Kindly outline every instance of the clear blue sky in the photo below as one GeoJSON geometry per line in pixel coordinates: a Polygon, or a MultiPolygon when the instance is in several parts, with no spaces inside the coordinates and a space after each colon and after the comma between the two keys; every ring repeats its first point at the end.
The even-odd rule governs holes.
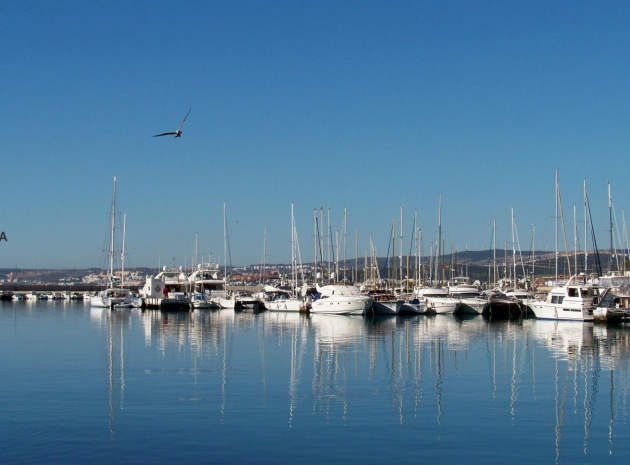
{"type": "Polygon", "coordinates": [[[190,265],[197,233],[199,252],[223,262],[223,205],[226,201],[230,247],[233,265],[261,263],[266,226],[266,263],[290,261],[290,204],[294,202],[302,260],[313,260],[313,210],[323,208],[333,230],[342,228],[344,207],[347,211],[347,257],[354,258],[356,231],[360,258],[366,253],[371,236],[379,256],[386,256],[392,220],[400,221],[400,208],[404,206],[404,248],[409,251],[413,212],[417,209],[426,255],[436,237],[439,194],[442,198],[443,234],[447,251],[490,248],[493,219],[497,221],[497,247],[512,247],[510,210],[513,206],[521,249],[529,251],[536,224],[536,248],[554,250],[554,172],[557,168],[570,242],[573,246],[573,204],[582,223],[582,183],[586,177],[599,247],[609,247],[607,185],[610,180],[618,223],[629,198],[628,161],[630,141],[630,2],[540,1],[183,1],[76,1],[32,2],[0,0],[1,64],[0,106],[2,174],[0,225],[9,241],[0,243],[0,268],[64,268],[102,266],[113,179],[117,175],[119,211],[127,215],[126,266],[190,265]],[[176,129],[188,108],[192,108],[181,138],[152,138],[153,134],[176,129]]]}

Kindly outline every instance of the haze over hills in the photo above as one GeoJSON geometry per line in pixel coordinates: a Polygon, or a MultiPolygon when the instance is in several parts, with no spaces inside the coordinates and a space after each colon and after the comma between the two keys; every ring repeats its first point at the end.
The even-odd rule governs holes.
{"type": "MultiPolygon", "coordinates": [[[[496,265],[496,277],[513,276],[515,270],[517,278],[521,278],[525,275],[538,277],[555,275],[555,253],[547,251],[536,251],[533,258],[530,251],[522,253],[502,250],[494,252],[490,249],[480,251],[467,251],[444,255],[439,264],[440,273],[447,279],[454,276],[467,276],[474,281],[487,282],[489,275],[495,276],[493,265],[496,265]],[[513,265],[516,254],[516,266],[513,265]]],[[[77,269],[32,269],[0,268],[0,282],[5,283],[18,283],[22,282],[41,283],[81,283],[92,282],[99,276],[104,275],[105,270],[99,268],[77,269]]],[[[397,257],[393,265],[391,257],[378,257],[377,262],[381,277],[393,276],[392,268],[403,269],[403,275],[414,276],[417,262],[416,257],[404,255],[397,257]]],[[[569,275],[568,260],[574,268],[576,260],[578,269],[584,269],[584,252],[576,254],[572,253],[559,253],[558,264],[558,274],[569,275]]],[[[263,267],[260,263],[237,267],[228,267],[230,275],[249,276],[250,282],[260,275],[263,267]]],[[[366,259],[363,257],[355,259],[346,259],[345,276],[349,279],[355,275],[354,270],[359,270],[358,280],[362,282],[366,259]]],[[[290,264],[264,264],[264,272],[288,277],[291,272],[290,264]]],[[[136,267],[125,270],[134,276],[136,280],[143,280],[145,276],[157,273],[157,268],[136,267]]],[[[599,261],[602,273],[611,270],[610,251],[599,252],[599,261]]],[[[429,257],[422,257],[423,276],[428,276],[435,268],[429,257]]],[[[589,252],[587,265],[590,272],[597,272],[596,253],[589,252]]],[[[339,260],[336,266],[331,263],[331,267],[344,270],[344,260],[339,260]]],[[[623,268],[622,262],[617,266],[617,255],[611,269],[623,268]]],[[[303,263],[304,269],[313,269],[313,263],[303,263]]],[[[324,259],[324,266],[328,266],[328,261],[324,259]]]]}

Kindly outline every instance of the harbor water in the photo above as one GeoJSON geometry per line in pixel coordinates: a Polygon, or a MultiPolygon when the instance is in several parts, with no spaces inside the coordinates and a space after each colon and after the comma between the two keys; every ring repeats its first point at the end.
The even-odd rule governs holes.
{"type": "Polygon", "coordinates": [[[364,316],[309,315],[274,312],[259,313],[211,310],[171,313],[133,309],[95,309],[79,301],[21,301],[0,303],[0,463],[153,463],[298,463],[302,464],[435,463],[529,464],[626,463],[630,454],[630,328],[589,323],[524,320],[489,321],[481,317],[462,318],[450,315],[375,318],[364,316]]]}

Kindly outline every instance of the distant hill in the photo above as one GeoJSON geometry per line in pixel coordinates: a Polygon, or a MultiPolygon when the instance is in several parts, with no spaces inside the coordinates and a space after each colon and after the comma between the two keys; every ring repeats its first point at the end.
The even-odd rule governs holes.
{"type": "MultiPolygon", "coordinates": [[[[446,277],[455,276],[468,276],[473,280],[487,281],[489,268],[493,263],[493,250],[481,250],[479,251],[465,251],[444,255],[441,261],[443,273],[446,277]]],[[[30,269],[0,268],[0,279],[6,283],[13,280],[45,283],[74,282],[81,282],[82,278],[91,274],[100,274],[105,271],[99,268],[77,269],[30,269]]],[[[516,275],[522,276],[524,267],[528,275],[533,268],[536,276],[552,276],[555,272],[555,253],[548,251],[536,251],[532,261],[532,253],[528,251],[517,255],[516,275]]],[[[513,251],[496,250],[496,264],[499,276],[504,276],[508,269],[513,267],[513,251]]],[[[347,259],[345,265],[347,271],[357,267],[362,272],[366,260],[361,257],[357,259],[347,259]]],[[[377,261],[382,277],[392,265],[392,258],[378,257],[377,261]]],[[[559,274],[568,274],[566,253],[561,253],[558,260],[559,274]]],[[[599,252],[600,262],[603,270],[609,270],[610,251],[599,252]]],[[[157,272],[155,267],[136,267],[128,270],[136,272],[140,275],[149,275],[157,272]]],[[[415,257],[403,256],[403,268],[409,264],[409,273],[411,276],[417,263],[415,257]]],[[[290,264],[266,264],[267,269],[274,267],[284,274],[290,272],[290,264]]],[[[260,271],[260,264],[253,264],[248,266],[231,268],[251,273],[260,271]]],[[[595,269],[595,255],[592,251],[589,256],[589,269],[595,269]]],[[[427,267],[430,263],[430,257],[422,257],[422,266],[427,267]]],[[[582,266],[583,255],[578,254],[578,266],[582,266]]],[[[569,258],[573,267],[575,258],[571,252],[569,258]]],[[[313,268],[313,263],[304,263],[305,267],[313,268]]],[[[397,258],[395,267],[400,267],[400,259],[397,258]]],[[[339,263],[340,268],[344,267],[343,259],[339,263]]]]}

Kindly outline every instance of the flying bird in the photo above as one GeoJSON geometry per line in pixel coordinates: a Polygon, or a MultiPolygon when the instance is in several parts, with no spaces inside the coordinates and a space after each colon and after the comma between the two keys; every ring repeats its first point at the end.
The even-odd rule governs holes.
{"type": "Polygon", "coordinates": [[[167,132],[155,135],[152,137],[158,137],[163,136],[172,135],[177,138],[181,137],[182,131],[183,126],[191,110],[191,107],[188,112],[182,121],[177,131],[167,132]]]}

